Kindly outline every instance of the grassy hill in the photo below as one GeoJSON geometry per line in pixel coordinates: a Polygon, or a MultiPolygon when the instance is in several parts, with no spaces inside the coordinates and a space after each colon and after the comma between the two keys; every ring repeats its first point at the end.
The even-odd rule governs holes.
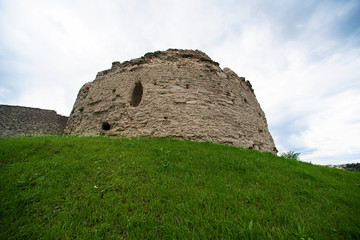
{"type": "Polygon", "coordinates": [[[271,154],[235,147],[168,139],[125,139],[94,137],[38,137],[34,138],[0,139],[0,239],[307,239],[360,239],[360,173],[322,167],[278,157],[271,154]]]}

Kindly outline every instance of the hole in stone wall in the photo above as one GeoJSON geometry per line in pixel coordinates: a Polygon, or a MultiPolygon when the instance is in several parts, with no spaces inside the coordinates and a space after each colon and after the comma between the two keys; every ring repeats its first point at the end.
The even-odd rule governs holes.
{"type": "Polygon", "coordinates": [[[190,84],[186,84],[185,86],[187,90],[188,89],[190,88],[190,84]]]}
{"type": "Polygon", "coordinates": [[[110,124],[107,122],[103,122],[102,125],[102,129],[106,131],[110,130],[111,128],[110,124]]]}
{"type": "Polygon", "coordinates": [[[116,91],[116,89],[114,89],[113,88],[112,93],[115,93],[116,91]]]}
{"type": "Polygon", "coordinates": [[[244,98],[244,102],[247,103],[248,102],[246,98],[244,98]]]}
{"type": "Polygon", "coordinates": [[[132,94],[130,105],[134,107],[137,107],[140,103],[142,99],[143,92],[143,88],[141,82],[136,82],[132,94]]]}

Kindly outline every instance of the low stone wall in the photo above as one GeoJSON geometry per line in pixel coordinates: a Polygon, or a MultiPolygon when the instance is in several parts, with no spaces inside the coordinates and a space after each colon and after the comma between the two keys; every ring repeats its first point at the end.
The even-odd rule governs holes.
{"type": "Polygon", "coordinates": [[[68,119],[68,117],[59,115],[53,110],[46,110],[37,108],[33,108],[18,106],[0,105],[0,137],[3,138],[11,137],[32,136],[55,135],[62,135],[68,119]]]}

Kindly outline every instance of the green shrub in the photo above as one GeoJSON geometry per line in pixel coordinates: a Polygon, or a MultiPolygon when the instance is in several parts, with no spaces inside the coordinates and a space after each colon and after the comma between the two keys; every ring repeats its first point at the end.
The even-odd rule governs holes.
{"type": "Polygon", "coordinates": [[[300,154],[301,153],[297,153],[293,151],[288,151],[290,152],[281,153],[281,157],[288,158],[286,159],[291,159],[300,160],[299,156],[300,154]]]}

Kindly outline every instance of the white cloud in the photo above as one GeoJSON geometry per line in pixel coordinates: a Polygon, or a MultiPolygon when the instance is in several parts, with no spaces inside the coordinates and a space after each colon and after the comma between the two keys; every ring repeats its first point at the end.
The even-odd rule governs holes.
{"type": "Polygon", "coordinates": [[[360,137],[360,117],[358,113],[360,112],[360,89],[355,89],[353,90],[348,90],[334,96],[329,97],[327,100],[328,107],[317,114],[312,115],[308,120],[309,124],[309,128],[301,134],[298,138],[299,141],[303,141],[306,147],[312,149],[316,149],[316,151],[305,156],[304,160],[310,161],[318,158],[325,164],[331,161],[333,157],[348,155],[360,156],[360,137]],[[325,157],[329,157],[328,161],[325,157]]]}
{"type": "Polygon", "coordinates": [[[8,97],[10,93],[10,90],[4,87],[1,87],[0,85],[0,100],[1,102],[5,102],[8,97]]]}
{"type": "Polygon", "coordinates": [[[310,16],[308,20],[301,24],[302,31],[296,39],[286,40],[276,36],[272,26],[266,23],[252,26],[244,26],[240,34],[232,36],[216,47],[215,55],[222,58],[221,62],[235,70],[240,75],[245,76],[251,80],[259,101],[267,115],[268,121],[279,150],[284,151],[294,150],[302,152],[302,160],[318,163],[343,162],[354,161],[354,156],[360,156],[358,148],[359,144],[358,138],[360,129],[359,111],[357,105],[360,101],[356,98],[356,94],[360,89],[360,57],[360,48],[351,44],[353,35],[345,42],[330,36],[333,26],[341,15],[345,14],[350,8],[348,4],[344,6],[332,5],[326,9],[320,8],[310,16]],[[349,112],[358,118],[351,122],[349,112]],[[345,103],[346,95],[350,100],[345,103]]]}

